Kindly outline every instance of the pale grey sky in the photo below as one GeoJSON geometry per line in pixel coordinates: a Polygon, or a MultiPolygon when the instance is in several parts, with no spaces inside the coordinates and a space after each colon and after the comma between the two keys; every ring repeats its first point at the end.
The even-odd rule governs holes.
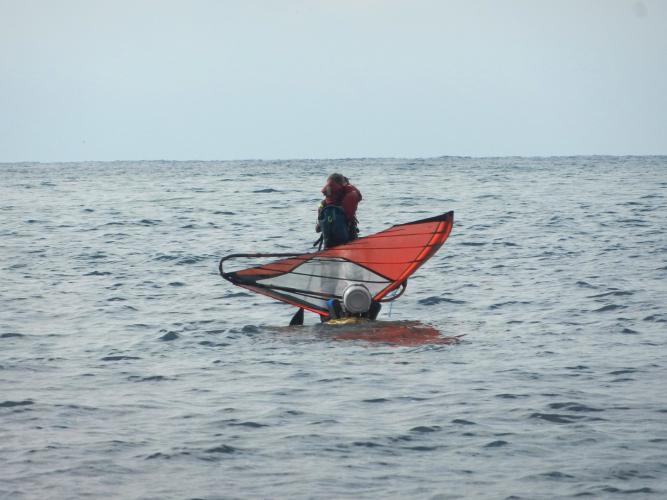
{"type": "Polygon", "coordinates": [[[374,156],[636,154],[667,154],[667,1],[663,0],[262,0],[0,0],[0,162],[150,159],[332,158],[374,156]]]}

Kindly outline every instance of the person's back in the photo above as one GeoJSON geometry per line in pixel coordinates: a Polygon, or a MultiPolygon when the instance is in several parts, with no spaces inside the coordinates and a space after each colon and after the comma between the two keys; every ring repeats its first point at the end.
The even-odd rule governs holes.
{"type": "Polygon", "coordinates": [[[360,191],[354,186],[342,174],[334,173],[329,176],[326,184],[321,192],[326,196],[318,210],[318,221],[316,227],[316,232],[322,232],[322,236],[324,247],[328,248],[346,243],[358,237],[358,222],[356,216],[357,207],[362,198],[360,191]]]}

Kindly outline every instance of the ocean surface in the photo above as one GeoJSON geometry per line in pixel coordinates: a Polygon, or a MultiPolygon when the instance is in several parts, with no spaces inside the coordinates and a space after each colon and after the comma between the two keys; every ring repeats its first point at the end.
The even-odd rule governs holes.
{"type": "Polygon", "coordinates": [[[430,159],[369,159],[286,161],[0,164],[0,499],[80,499],[391,498],[448,499],[667,498],[667,157],[451,158],[430,159]],[[410,281],[405,295],[383,309],[375,325],[323,326],[311,313],[302,327],[286,327],[295,309],[232,286],[217,274],[218,259],[229,253],[308,251],[313,241],[316,209],[327,174],[342,171],[364,194],[358,211],[362,236],[402,223],[454,210],[456,223],[447,243],[410,281]]]}

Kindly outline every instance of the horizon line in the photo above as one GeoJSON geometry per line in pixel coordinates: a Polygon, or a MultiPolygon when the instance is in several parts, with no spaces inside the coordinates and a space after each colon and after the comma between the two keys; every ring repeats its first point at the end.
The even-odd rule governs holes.
{"type": "Polygon", "coordinates": [[[148,162],[156,163],[160,162],[181,163],[197,162],[202,163],[247,162],[307,161],[339,161],[362,160],[428,160],[452,158],[469,159],[507,159],[511,158],[532,159],[563,158],[634,158],[642,157],[657,158],[667,156],[667,153],[654,154],[562,154],[540,155],[449,155],[427,156],[362,156],[332,157],[250,158],[220,159],[190,159],[184,160],[164,159],[133,159],[99,160],[92,159],[84,160],[60,160],[52,161],[36,160],[0,161],[0,165],[23,164],[58,164],[81,163],[115,163],[148,162]]]}

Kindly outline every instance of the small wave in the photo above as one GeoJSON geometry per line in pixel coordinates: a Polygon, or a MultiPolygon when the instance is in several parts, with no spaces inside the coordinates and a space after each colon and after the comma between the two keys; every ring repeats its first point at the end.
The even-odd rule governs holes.
{"type": "Polygon", "coordinates": [[[616,221],[619,223],[629,224],[636,225],[645,225],[647,224],[645,220],[641,219],[634,219],[630,218],[628,219],[620,219],[616,221]]]}
{"type": "Polygon", "coordinates": [[[424,299],[420,299],[417,303],[424,305],[434,305],[442,302],[456,304],[464,304],[466,301],[442,297],[433,296],[424,299]]]}
{"type": "Polygon", "coordinates": [[[103,259],[107,258],[107,255],[103,252],[99,251],[92,254],[83,254],[78,258],[85,259],[103,259]]]}
{"type": "Polygon", "coordinates": [[[370,448],[383,447],[383,445],[382,444],[371,441],[354,441],[356,442],[352,442],[353,446],[370,448]]]}
{"type": "Polygon", "coordinates": [[[204,332],[211,335],[215,335],[223,333],[227,330],[225,329],[209,329],[211,330],[207,330],[204,332]]]}
{"type": "Polygon", "coordinates": [[[146,460],[161,459],[169,460],[175,457],[182,456],[191,456],[193,452],[187,451],[181,451],[179,452],[170,454],[159,452],[154,453],[145,457],[146,460]]]}
{"type": "Polygon", "coordinates": [[[635,469],[620,468],[618,469],[612,469],[608,477],[615,479],[619,479],[623,481],[626,481],[637,478],[642,479],[653,479],[656,477],[650,474],[643,473],[635,469]]]}
{"type": "Polygon", "coordinates": [[[570,475],[559,471],[551,471],[553,472],[549,472],[538,474],[533,477],[541,478],[558,480],[569,479],[575,479],[575,476],[570,475]]]}
{"type": "Polygon", "coordinates": [[[162,254],[152,258],[153,260],[160,261],[172,261],[177,260],[176,265],[186,265],[193,264],[204,261],[210,259],[210,256],[192,256],[172,255],[162,254]]]}
{"type": "Polygon", "coordinates": [[[451,421],[453,422],[451,423],[462,425],[477,425],[475,422],[463,419],[455,419],[451,421]]]}
{"type": "Polygon", "coordinates": [[[101,358],[101,361],[113,361],[132,360],[136,360],[140,359],[142,358],[133,356],[117,355],[110,355],[112,356],[108,356],[101,358]]]}
{"type": "Polygon", "coordinates": [[[506,301],[508,302],[504,302],[493,304],[488,308],[494,310],[507,306],[516,305],[518,304],[521,305],[527,305],[531,304],[531,302],[521,301],[506,301]]]}
{"type": "Polygon", "coordinates": [[[164,341],[170,341],[175,340],[179,338],[178,334],[174,332],[168,332],[159,338],[159,340],[164,341]]]}
{"type": "Polygon", "coordinates": [[[392,443],[396,443],[409,442],[414,440],[413,436],[407,435],[401,435],[397,436],[393,436],[388,438],[388,440],[392,443]]]}
{"type": "Polygon", "coordinates": [[[577,403],[571,402],[563,402],[561,403],[552,403],[548,405],[549,408],[554,409],[562,409],[570,411],[579,412],[598,412],[605,411],[600,409],[589,407],[585,405],[577,403]]]}
{"type": "Polygon", "coordinates": [[[8,400],[0,403],[0,408],[9,408],[25,406],[33,405],[34,401],[30,400],[14,401],[8,400]]]}
{"type": "Polygon", "coordinates": [[[403,448],[405,449],[415,451],[423,452],[434,451],[440,448],[439,446],[438,446],[437,446],[415,445],[417,446],[408,446],[403,448]]]}
{"type": "Polygon", "coordinates": [[[202,341],[197,344],[204,346],[211,347],[225,347],[229,345],[229,343],[218,343],[210,341],[202,341]]]}
{"type": "Polygon", "coordinates": [[[231,423],[228,425],[236,426],[252,428],[257,428],[268,427],[268,425],[267,424],[263,424],[251,421],[244,421],[246,422],[231,423]]]}
{"type": "Polygon", "coordinates": [[[233,447],[225,444],[214,447],[205,450],[206,453],[221,454],[227,454],[234,453],[239,451],[238,448],[233,447]]]}
{"type": "Polygon", "coordinates": [[[138,376],[132,376],[128,377],[128,380],[136,382],[145,382],[164,381],[171,380],[170,378],[163,376],[159,375],[156,375],[152,376],[148,376],[144,377],[138,376]]]}
{"type": "Polygon", "coordinates": [[[420,426],[414,427],[410,429],[411,432],[424,433],[428,433],[440,431],[442,429],[440,426],[434,425],[436,426],[420,426]]]}
{"type": "Polygon", "coordinates": [[[594,310],[592,312],[598,313],[602,312],[606,312],[613,311],[621,309],[625,309],[627,306],[626,306],[610,304],[594,310]]]}
{"type": "Polygon", "coordinates": [[[486,448],[492,448],[504,446],[510,444],[506,441],[502,440],[497,440],[489,443],[484,446],[486,448]]]}
{"type": "Polygon", "coordinates": [[[179,256],[169,255],[168,255],[163,254],[153,258],[153,260],[163,261],[167,261],[174,260],[179,258],[179,256]]]}
{"type": "Polygon", "coordinates": [[[610,375],[620,375],[625,374],[636,373],[638,370],[634,368],[628,368],[619,370],[609,372],[610,375]]]}
{"type": "Polygon", "coordinates": [[[59,408],[63,408],[71,410],[84,411],[97,411],[100,409],[96,407],[74,404],[56,404],[55,407],[59,408]]]}
{"type": "Polygon", "coordinates": [[[543,420],[554,423],[561,423],[566,424],[575,422],[585,417],[579,416],[560,414],[534,413],[529,416],[535,419],[543,420]]]}
{"type": "Polygon", "coordinates": [[[206,260],[210,259],[209,258],[208,256],[187,256],[189,257],[184,257],[180,259],[177,263],[177,265],[181,265],[186,264],[186,265],[193,264],[206,260]]]}
{"type": "Polygon", "coordinates": [[[615,290],[617,291],[612,291],[594,295],[589,296],[586,298],[599,298],[611,296],[629,296],[634,294],[634,292],[629,291],[615,290]]]}
{"type": "Polygon", "coordinates": [[[657,492],[650,487],[646,487],[635,489],[629,489],[625,490],[618,488],[609,486],[602,488],[602,491],[609,493],[633,494],[639,494],[637,493],[646,494],[652,494],[657,492]]]}

